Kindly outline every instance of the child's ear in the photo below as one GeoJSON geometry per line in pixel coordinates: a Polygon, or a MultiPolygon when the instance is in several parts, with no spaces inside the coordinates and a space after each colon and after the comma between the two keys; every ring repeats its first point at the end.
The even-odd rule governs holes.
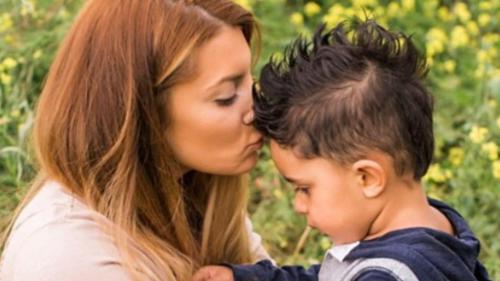
{"type": "Polygon", "coordinates": [[[361,189],[363,193],[366,198],[374,198],[380,195],[384,191],[386,184],[387,180],[387,176],[384,169],[378,162],[371,160],[365,160],[360,160],[354,163],[352,166],[356,178],[357,184],[361,189]]]}

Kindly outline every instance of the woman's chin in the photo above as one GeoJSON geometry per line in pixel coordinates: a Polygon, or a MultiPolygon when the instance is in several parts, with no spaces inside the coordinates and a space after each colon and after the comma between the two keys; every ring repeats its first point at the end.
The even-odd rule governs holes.
{"type": "Polygon", "coordinates": [[[212,161],[201,163],[196,163],[199,165],[191,165],[192,168],[189,170],[195,170],[199,172],[211,174],[215,175],[234,176],[242,175],[251,171],[256,165],[259,158],[258,155],[258,150],[253,153],[249,154],[243,159],[237,162],[229,163],[222,161],[212,161]]]}
{"type": "Polygon", "coordinates": [[[234,168],[228,169],[222,173],[220,174],[224,174],[234,176],[241,175],[249,172],[256,166],[258,159],[258,153],[256,152],[248,156],[240,163],[234,166],[234,168]]]}

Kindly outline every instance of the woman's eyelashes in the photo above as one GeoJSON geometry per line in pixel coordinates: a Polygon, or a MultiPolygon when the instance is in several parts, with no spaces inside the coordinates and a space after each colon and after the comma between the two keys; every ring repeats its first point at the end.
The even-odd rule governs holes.
{"type": "Polygon", "coordinates": [[[231,97],[227,98],[219,99],[215,100],[216,104],[220,106],[229,106],[235,103],[235,102],[238,97],[238,95],[237,94],[233,94],[231,97]]]}

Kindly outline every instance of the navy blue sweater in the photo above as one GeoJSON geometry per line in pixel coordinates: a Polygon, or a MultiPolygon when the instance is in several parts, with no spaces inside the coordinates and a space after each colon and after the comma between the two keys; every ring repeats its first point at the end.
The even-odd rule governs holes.
{"type": "MultiPolygon", "coordinates": [[[[456,236],[452,236],[443,232],[427,228],[411,228],[394,231],[376,239],[363,241],[346,256],[344,261],[351,261],[362,258],[389,258],[397,260],[405,264],[410,268],[420,281],[486,281],[490,280],[485,268],[478,260],[480,244],[468,226],[465,220],[457,211],[445,204],[436,200],[429,199],[430,204],[439,210],[446,216],[453,226],[456,236]]],[[[300,266],[286,266],[279,268],[272,265],[270,261],[262,261],[254,265],[229,265],[232,269],[236,281],[260,280],[265,281],[292,281],[299,280],[308,281],[317,280],[320,265],[315,265],[307,269],[300,266]]],[[[367,270],[354,281],[397,281],[394,277],[380,270],[367,270]]]]}

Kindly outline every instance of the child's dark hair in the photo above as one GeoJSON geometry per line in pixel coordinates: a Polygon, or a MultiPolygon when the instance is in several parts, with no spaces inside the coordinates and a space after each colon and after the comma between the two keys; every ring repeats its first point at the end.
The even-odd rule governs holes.
{"type": "Polygon", "coordinates": [[[393,159],[396,172],[401,175],[410,172],[417,181],[425,174],[432,160],[434,145],[432,112],[433,100],[423,82],[428,70],[425,61],[407,35],[388,31],[372,20],[361,21],[354,20],[348,25],[343,23],[326,32],[323,25],[313,36],[312,41],[300,38],[287,49],[284,60],[272,59],[262,70],[260,80],[260,91],[254,94],[256,119],[255,124],[260,131],[283,146],[296,148],[305,157],[324,157],[331,158],[343,164],[351,163],[361,158],[370,150],[378,150],[389,154],[393,159]]]}

